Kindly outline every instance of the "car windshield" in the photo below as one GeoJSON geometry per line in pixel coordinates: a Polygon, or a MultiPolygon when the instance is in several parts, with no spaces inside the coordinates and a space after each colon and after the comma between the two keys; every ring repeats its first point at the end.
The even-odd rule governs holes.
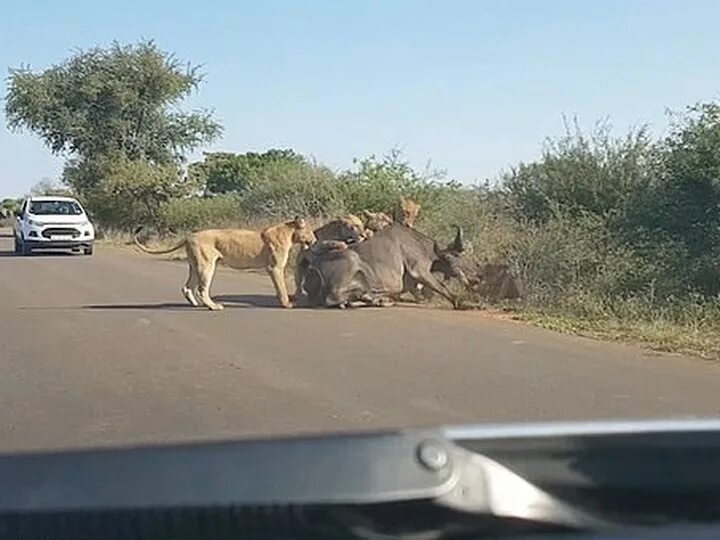
{"type": "MultiPolygon", "coordinates": [[[[0,111],[0,521],[3,532],[3,456],[6,452],[151,444],[482,424],[720,416],[720,30],[720,1],[376,1],[176,2],[147,0],[140,15],[133,2],[37,1],[0,3],[0,73],[4,73],[0,111]]],[[[394,472],[380,463],[360,476],[369,484],[394,472]]],[[[302,462],[295,465],[314,480],[316,470],[302,462]]],[[[518,500],[543,505],[519,490],[518,500]]],[[[189,477],[202,475],[189,458],[189,477]]],[[[353,443],[336,447],[360,455],[353,443]]]]}
{"type": "Polygon", "coordinates": [[[34,201],[30,203],[29,213],[36,215],[82,215],[82,208],[75,201],[55,200],[48,200],[46,201],[34,201]]]}

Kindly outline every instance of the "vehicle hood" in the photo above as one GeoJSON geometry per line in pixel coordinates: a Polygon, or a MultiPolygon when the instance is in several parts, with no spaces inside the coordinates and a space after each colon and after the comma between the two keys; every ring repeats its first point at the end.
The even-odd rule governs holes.
{"type": "Polygon", "coordinates": [[[78,225],[88,221],[87,215],[40,215],[30,214],[29,217],[32,221],[45,225],[78,225]]]}

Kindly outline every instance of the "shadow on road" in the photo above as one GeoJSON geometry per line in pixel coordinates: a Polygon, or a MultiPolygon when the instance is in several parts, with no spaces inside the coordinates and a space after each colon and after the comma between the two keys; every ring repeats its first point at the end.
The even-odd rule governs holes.
{"type": "MultiPolygon", "coordinates": [[[[160,303],[139,303],[117,304],[95,304],[82,306],[82,309],[91,310],[154,310],[187,311],[191,310],[200,311],[207,309],[204,307],[195,307],[183,302],[162,302],[160,303]]],[[[263,308],[280,308],[279,304],[275,297],[271,295],[248,294],[246,295],[220,295],[212,297],[214,300],[224,305],[226,309],[234,309],[260,307],[263,308]]]]}
{"type": "Polygon", "coordinates": [[[174,302],[164,302],[162,303],[145,303],[123,304],[94,304],[81,306],[82,309],[87,310],[106,310],[110,311],[115,310],[157,310],[180,311],[199,310],[200,308],[192,306],[186,303],[174,302]]]}
{"type": "Polygon", "coordinates": [[[239,295],[223,295],[213,296],[214,300],[220,303],[225,304],[229,307],[256,307],[277,308],[281,307],[276,297],[272,295],[252,294],[241,294],[239,295]]]}
{"type": "MultiPolygon", "coordinates": [[[[154,310],[177,311],[202,311],[207,309],[203,306],[195,307],[183,302],[161,302],[159,303],[129,303],[107,304],[97,304],[83,305],[81,308],[85,310],[105,310],[109,311],[118,310],[154,310]]],[[[217,295],[212,298],[217,302],[223,304],[226,309],[269,308],[281,309],[279,302],[274,295],[252,294],[241,294],[239,295],[217,295]]],[[[297,309],[318,309],[313,307],[300,304],[294,307],[297,309]]]]}
{"type": "Polygon", "coordinates": [[[30,257],[37,258],[42,257],[47,258],[70,257],[79,256],[79,254],[68,251],[44,251],[40,252],[34,251],[31,254],[27,255],[18,254],[13,251],[0,251],[0,258],[25,258],[30,257]]]}

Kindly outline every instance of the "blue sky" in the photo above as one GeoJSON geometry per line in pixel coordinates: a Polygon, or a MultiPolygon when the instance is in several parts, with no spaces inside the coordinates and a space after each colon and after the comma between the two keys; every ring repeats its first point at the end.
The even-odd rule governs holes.
{"type": "MultiPolygon", "coordinates": [[[[60,61],[72,51],[118,40],[126,43],[149,37],[181,58],[202,65],[207,80],[186,105],[212,108],[225,126],[224,138],[209,148],[240,152],[287,146],[336,168],[349,167],[352,158],[384,153],[397,145],[418,168],[429,161],[463,183],[496,176],[503,168],[538,157],[543,138],[563,132],[563,115],[577,115],[585,127],[606,116],[620,133],[632,125],[649,123],[657,135],[666,128],[666,109],[678,109],[699,100],[717,99],[720,94],[720,1],[615,0],[591,1],[353,0],[326,1],[132,0],[111,3],[92,0],[0,0],[0,71],[26,63],[38,70],[60,61]]],[[[20,195],[44,177],[56,178],[62,167],[62,157],[53,157],[33,134],[10,133],[0,112],[0,195],[20,195]]]]}

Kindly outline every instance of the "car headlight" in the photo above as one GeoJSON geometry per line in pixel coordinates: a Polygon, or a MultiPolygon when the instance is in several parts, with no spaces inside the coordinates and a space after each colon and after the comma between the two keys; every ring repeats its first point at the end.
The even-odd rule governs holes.
{"type": "Polygon", "coordinates": [[[28,218],[27,223],[30,226],[36,227],[41,226],[41,222],[40,224],[39,222],[29,219],[28,218]]]}

